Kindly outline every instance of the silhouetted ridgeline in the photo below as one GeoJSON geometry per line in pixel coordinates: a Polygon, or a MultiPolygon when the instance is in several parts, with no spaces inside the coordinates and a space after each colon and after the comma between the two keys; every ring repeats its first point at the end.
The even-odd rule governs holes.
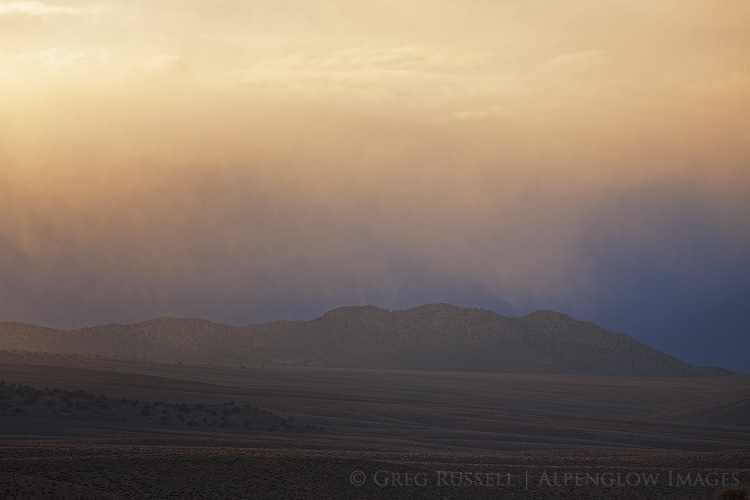
{"type": "Polygon", "coordinates": [[[144,358],[176,361],[250,363],[280,362],[333,367],[463,371],[679,377],[730,375],[729,369],[695,367],[622,334],[609,331],[587,322],[577,321],[564,314],[542,310],[519,318],[509,318],[487,310],[457,307],[447,304],[430,304],[402,311],[390,311],[371,306],[338,308],[310,321],[282,321],[244,327],[224,325],[198,319],[161,318],[130,325],[114,324],[68,331],[18,323],[0,323],[0,349],[55,352],[123,358],[144,358]]]}

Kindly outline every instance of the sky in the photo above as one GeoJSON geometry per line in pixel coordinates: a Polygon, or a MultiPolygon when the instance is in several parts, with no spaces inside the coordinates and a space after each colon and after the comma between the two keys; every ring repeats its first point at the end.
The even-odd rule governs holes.
{"type": "Polygon", "coordinates": [[[548,308],[619,331],[694,364],[720,366],[750,374],[750,73],[750,4],[744,0],[569,0],[211,0],[70,0],[66,1],[0,0],[0,319],[69,328],[116,322],[131,323],[161,316],[196,317],[240,325],[283,319],[310,319],[338,306],[370,304],[398,310],[436,301],[483,308],[514,316],[548,308]]]}

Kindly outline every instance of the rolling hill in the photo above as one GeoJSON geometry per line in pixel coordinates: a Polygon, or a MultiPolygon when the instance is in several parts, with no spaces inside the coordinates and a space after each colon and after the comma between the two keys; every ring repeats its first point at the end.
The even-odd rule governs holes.
{"type": "Polygon", "coordinates": [[[639,342],[624,334],[612,332],[590,323],[575,320],[564,314],[550,311],[538,311],[522,317],[509,318],[487,310],[455,307],[449,304],[430,304],[406,310],[390,311],[372,306],[340,307],[310,321],[284,321],[240,327],[214,323],[199,319],[160,318],[130,325],[113,324],[67,331],[11,322],[0,323],[0,349],[74,354],[128,359],[132,358],[192,362],[238,363],[243,364],[276,363],[348,368],[600,375],[675,377],[731,375],[727,369],[696,367],[639,342]]]}

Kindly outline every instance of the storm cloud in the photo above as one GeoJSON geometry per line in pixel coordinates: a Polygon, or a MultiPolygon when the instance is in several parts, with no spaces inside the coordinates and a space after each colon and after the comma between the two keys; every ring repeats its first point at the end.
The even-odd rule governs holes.
{"type": "Polygon", "coordinates": [[[697,2],[554,2],[415,1],[226,2],[197,2],[12,2],[0,20],[0,318],[63,327],[138,321],[157,316],[195,316],[236,324],[312,317],[339,305],[372,304],[395,310],[437,300],[518,315],[539,308],[556,309],[628,334],[694,363],[750,370],[738,352],[747,352],[750,269],[750,177],[748,15],[741,2],[724,2],[720,8],[697,2]]]}

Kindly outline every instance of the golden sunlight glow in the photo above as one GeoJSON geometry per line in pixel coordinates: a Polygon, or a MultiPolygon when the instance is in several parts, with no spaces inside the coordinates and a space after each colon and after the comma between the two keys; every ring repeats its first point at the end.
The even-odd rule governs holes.
{"type": "MultiPolygon", "coordinates": [[[[30,1],[0,1],[0,241],[8,242],[4,266],[28,269],[28,281],[93,279],[96,283],[84,295],[107,289],[152,286],[152,293],[193,273],[188,282],[218,289],[238,275],[249,282],[316,283],[319,275],[347,274],[349,280],[379,283],[385,296],[400,285],[402,271],[390,267],[389,255],[405,256],[432,268],[467,275],[505,293],[575,287],[586,278],[586,256],[580,252],[583,238],[609,201],[652,189],[693,193],[710,208],[711,217],[744,243],[750,185],[750,49],[750,11],[745,0],[598,1],[308,0],[30,1]]],[[[655,228],[635,225],[623,215],[608,221],[633,240],[659,242],[655,228]]]]}

